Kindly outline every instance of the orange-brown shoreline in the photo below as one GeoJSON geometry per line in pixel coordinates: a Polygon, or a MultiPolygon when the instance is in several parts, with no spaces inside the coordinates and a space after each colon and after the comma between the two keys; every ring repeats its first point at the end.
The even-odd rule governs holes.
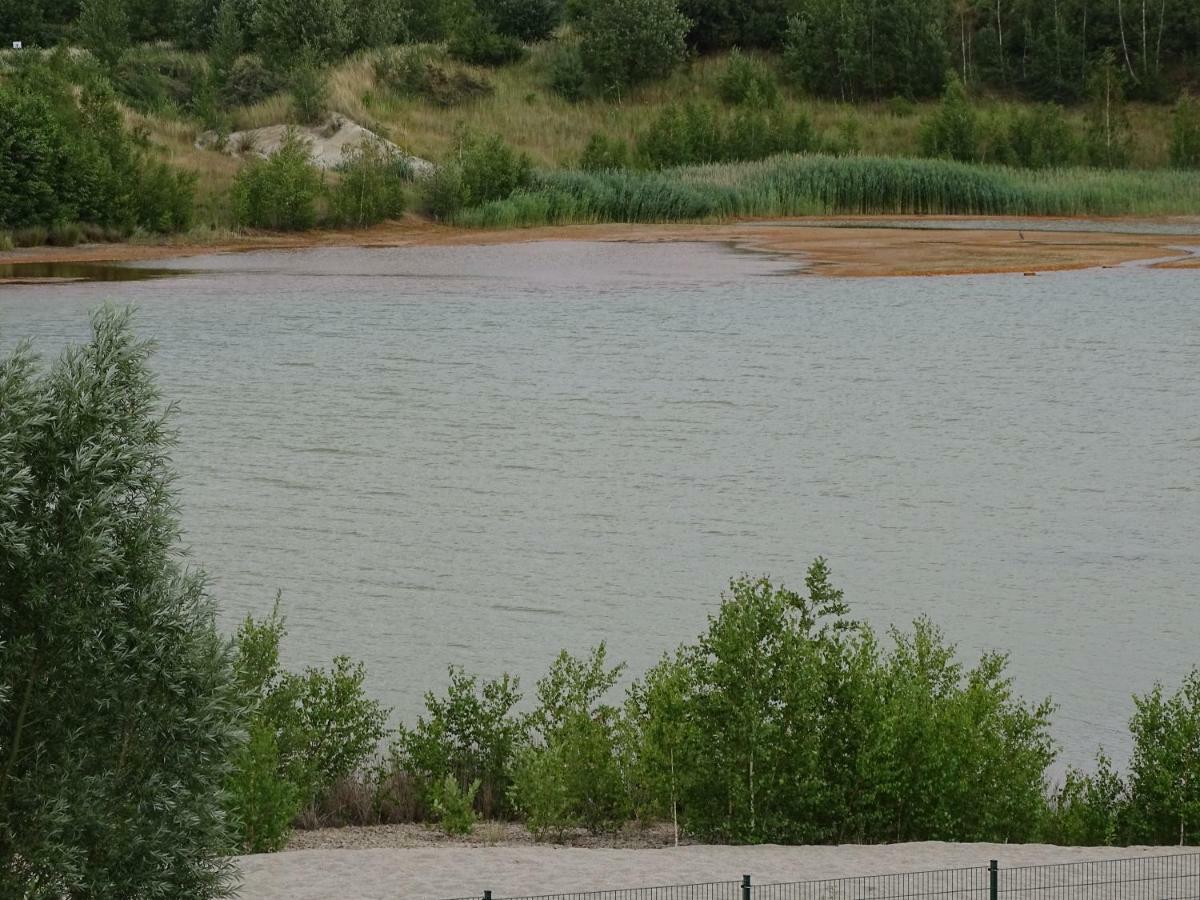
{"type": "Polygon", "coordinates": [[[170,241],[159,244],[102,244],[73,247],[46,247],[0,253],[0,265],[36,262],[132,262],[261,249],[298,249],[344,246],[371,247],[485,245],[556,240],[664,242],[718,242],[753,251],[796,257],[804,271],[827,276],[854,277],[1039,272],[1144,263],[1165,268],[1200,268],[1200,238],[1196,220],[1158,220],[1159,225],[1179,224],[1178,234],[1122,233],[1123,220],[1101,220],[1108,231],[1068,231],[1071,220],[1042,220],[1065,230],[1039,230],[1027,220],[1013,221],[1011,228],[906,228],[902,217],[864,217],[832,220],[760,220],[715,224],[629,225],[575,225],[489,231],[459,229],[416,220],[387,224],[360,231],[319,231],[293,235],[259,234],[215,242],[170,241]]]}

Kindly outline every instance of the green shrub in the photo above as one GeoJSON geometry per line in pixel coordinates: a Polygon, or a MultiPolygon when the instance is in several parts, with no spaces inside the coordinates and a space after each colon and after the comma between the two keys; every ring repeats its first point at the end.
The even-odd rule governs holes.
{"type": "Polygon", "coordinates": [[[251,23],[257,49],[270,67],[278,71],[289,71],[299,58],[308,59],[315,66],[333,62],[344,54],[351,40],[350,11],[345,0],[256,0],[251,23]]]}
{"type": "Polygon", "coordinates": [[[1128,117],[1121,75],[1112,52],[1108,50],[1095,67],[1088,81],[1088,108],[1085,116],[1086,126],[1086,149],[1091,165],[1104,168],[1122,168],[1128,165],[1132,146],[1132,132],[1128,117]]]}
{"type": "Polygon", "coordinates": [[[296,120],[303,124],[314,125],[323,121],[327,113],[329,90],[327,72],[315,64],[311,59],[304,58],[289,73],[289,85],[292,96],[292,110],[296,120]]]}
{"type": "Polygon", "coordinates": [[[1200,102],[1186,94],[1180,98],[1175,107],[1172,118],[1172,131],[1170,157],[1172,166],[1181,169],[1193,169],[1200,168],[1200,102]]]}
{"type": "Polygon", "coordinates": [[[631,87],[667,75],[685,58],[685,37],[690,23],[679,11],[674,0],[607,0],[588,5],[579,24],[581,61],[590,83],[597,93],[620,95],[631,87]]]}
{"type": "Polygon", "coordinates": [[[234,740],[238,703],[230,688],[229,655],[201,574],[183,567],[170,455],[174,434],[147,362],[151,349],[132,335],[129,314],[105,307],[92,316],[92,341],[70,349],[44,374],[23,343],[0,364],[0,568],[0,740],[5,760],[0,786],[0,870],[6,895],[22,897],[222,897],[232,889],[226,829],[220,810],[221,789],[234,740]]]}
{"type": "Polygon", "coordinates": [[[1127,803],[1127,789],[1121,778],[1113,771],[1110,761],[1102,753],[1097,756],[1097,772],[1090,775],[1073,768],[1067,771],[1063,784],[1054,791],[1048,799],[1041,840],[1061,846],[1105,846],[1117,844],[1122,838],[1122,823],[1127,803]]]}
{"type": "Polygon", "coordinates": [[[292,131],[287,134],[278,151],[267,160],[253,160],[244,165],[235,178],[232,190],[232,202],[235,219],[239,225],[272,230],[301,230],[314,227],[317,217],[317,203],[322,187],[322,177],[313,165],[308,144],[298,133],[292,131]]]}
{"type": "Polygon", "coordinates": [[[563,18],[565,5],[564,0],[487,0],[480,4],[498,32],[526,43],[544,40],[550,37],[563,18]]]}
{"type": "Polygon", "coordinates": [[[920,137],[922,156],[969,162],[977,160],[979,155],[979,131],[978,118],[972,107],[962,82],[955,76],[948,80],[941,102],[936,112],[922,127],[920,137]]]}
{"type": "Polygon", "coordinates": [[[220,93],[220,97],[226,106],[245,106],[255,104],[283,90],[286,85],[285,79],[273,69],[267,67],[259,56],[240,56],[232,65],[220,93]]]}
{"type": "Polygon", "coordinates": [[[628,167],[630,163],[629,147],[626,141],[616,138],[611,138],[600,132],[595,132],[589,139],[579,161],[579,168],[584,171],[594,172],[623,169],[628,167]]]}
{"type": "Polygon", "coordinates": [[[429,51],[422,48],[407,48],[403,50],[384,53],[377,57],[373,67],[377,83],[396,95],[421,97],[441,107],[455,106],[491,94],[494,89],[490,81],[463,68],[449,68],[436,60],[429,51]]]}
{"type": "Polygon", "coordinates": [[[412,172],[407,160],[381,140],[368,140],[346,151],[339,169],[340,179],[330,192],[329,215],[334,223],[356,227],[363,227],[401,216],[406,206],[406,184],[411,180],[412,172]]]}
{"type": "Polygon", "coordinates": [[[1079,142],[1071,128],[1063,109],[1053,104],[1042,104],[1031,109],[1019,111],[1012,117],[1007,130],[1007,158],[999,160],[1027,168],[1060,168],[1074,164],[1081,155],[1079,142]]]}
{"type": "Polygon", "coordinates": [[[281,850],[286,843],[293,822],[301,808],[300,789],[281,774],[279,752],[274,729],[264,720],[258,719],[250,723],[248,739],[232,757],[231,772],[226,784],[227,809],[237,848],[242,853],[261,853],[281,850]]]}
{"type": "Polygon", "coordinates": [[[518,757],[512,791],[515,804],[525,813],[528,826],[536,835],[581,826],[595,832],[610,829],[627,819],[630,810],[618,749],[619,710],[600,702],[613,686],[625,666],[607,668],[605,648],[602,644],[583,660],[563,652],[537,687],[539,706],[530,719],[538,740],[518,757]]]}
{"type": "Polygon", "coordinates": [[[4,231],[0,231],[0,252],[12,250],[15,246],[11,232],[4,231]]]}
{"type": "Polygon", "coordinates": [[[525,55],[525,49],[521,41],[514,37],[500,33],[486,17],[477,13],[467,15],[457,23],[448,43],[448,50],[451,56],[468,63],[484,66],[501,66],[520,60],[525,55]]]}
{"type": "Polygon", "coordinates": [[[556,45],[548,62],[548,85],[554,93],[571,102],[578,102],[586,96],[588,88],[588,76],[577,44],[556,45]]]}
{"type": "Polygon", "coordinates": [[[530,187],[533,181],[532,166],[528,157],[507,146],[499,136],[480,137],[468,136],[460,141],[456,158],[443,163],[429,181],[426,197],[426,206],[430,213],[439,218],[451,218],[459,211],[503,199],[520,190],[530,187]]]}
{"type": "Polygon", "coordinates": [[[735,48],[730,55],[727,65],[718,82],[718,92],[722,100],[731,104],[744,104],[773,106],[779,99],[779,90],[777,81],[771,70],[759,59],[744,54],[735,48]]]}
{"type": "Polygon", "coordinates": [[[391,753],[390,772],[405,772],[421,780],[427,803],[432,802],[429,792],[450,781],[460,789],[478,785],[472,795],[485,816],[492,817],[508,813],[507,796],[514,755],[524,742],[527,728],[524,718],[513,711],[520,698],[518,681],[507,676],[480,684],[475,676],[465,674],[461,669],[450,667],[447,695],[443,700],[432,693],[425,694],[426,712],[412,729],[401,728],[391,753]]]}
{"type": "Polygon", "coordinates": [[[475,799],[481,783],[478,778],[465,788],[460,787],[454,776],[448,774],[440,781],[434,783],[430,790],[430,807],[436,819],[445,833],[451,835],[465,835],[470,833],[476,820],[474,807],[475,799]]]}
{"type": "Polygon", "coordinates": [[[13,243],[16,247],[25,248],[45,245],[49,243],[50,229],[44,226],[26,226],[15,230],[11,234],[13,243]]]}
{"type": "Polygon", "coordinates": [[[1194,845],[1200,842],[1200,668],[1187,675],[1177,693],[1167,697],[1159,684],[1146,696],[1134,697],[1136,710],[1130,724],[1134,745],[1128,782],[1128,805],[1129,839],[1136,843],[1194,845]]]}
{"type": "Polygon", "coordinates": [[[110,71],[115,69],[130,45],[130,26],[125,0],[83,0],[80,8],[77,28],[81,44],[110,71]]]}
{"type": "Polygon", "coordinates": [[[155,47],[143,47],[125,54],[116,66],[114,80],[116,87],[134,108],[147,112],[177,111],[189,108],[209,76],[203,58],[155,47]]]}
{"type": "Polygon", "coordinates": [[[693,103],[681,107],[669,106],[637,139],[637,155],[648,167],[659,168],[705,163],[760,159],[777,154],[810,152],[816,148],[817,136],[808,117],[802,113],[791,116],[781,109],[768,110],[758,106],[742,106],[731,116],[724,116],[712,107],[693,103]]]}

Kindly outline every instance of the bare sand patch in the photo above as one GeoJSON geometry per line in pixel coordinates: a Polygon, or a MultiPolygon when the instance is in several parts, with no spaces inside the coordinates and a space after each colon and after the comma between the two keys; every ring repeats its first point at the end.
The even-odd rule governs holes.
{"type": "MultiPolygon", "coordinates": [[[[31,262],[131,262],[245,250],[354,246],[373,247],[487,245],[551,241],[718,242],[749,250],[796,257],[805,270],[819,275],[849,277],[1037,272],[1137,264],[1176,268],[1200,267],[1200,238],[1195,220],[1177,224],[1178,233],[1137,233],[1137,226],[1151,220],[1112,220],[1100,222],[1105,230],[1070,230],[1071,220],[1044,220],[1044,230],[1026,220],[988,220],[991,227],[969,227],[979,219],[964,220],[965,227],[907,227],[897,218],[867,217],[815,223],[798,220],[749,221],[720,224],[633,225],[580,225],[487,231],[452,228],[413,217],[362,231],[321,231],[292,235],[250,235],[211,243],[113,244],[65,248],[47,247],[0,253],[0,264],[31,262]]],[[[1157,222],[1160,229],[1173,227],[1169,220],[1157,222]]]]}
{"type": "Polygon", "coordinates": [[[931,842],[881,846],[787,847],[770,845],[745,847],[696,845],[662,849],[590,849],[552,846],[434,847],[351,850],[304,850],[239,858],[244,878],[242,900],[373,900],[408,898],[419,900],[481,896],[486,888],[499,897],[739,880],[743,874],[751,874],[755,882],[769,883],[986,866],[992,858],[1009,867],[1161,855],[1181,851],[1159,848],[1063,848],[1041,845],[957,844],[931,842]]]}

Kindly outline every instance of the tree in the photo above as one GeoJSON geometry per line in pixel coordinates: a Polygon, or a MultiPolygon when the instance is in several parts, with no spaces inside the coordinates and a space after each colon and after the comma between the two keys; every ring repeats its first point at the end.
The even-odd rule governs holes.
{"type": "Polygon", "coordinates": [[[1108,168],[1118,168],[1128,165],[1132,143],[1132,132],[1127,114],[1124,90],[1114,56],[1111,52],[1106,52],[1089,79],[1089,104],[1086,116],[1086,140],[1089,159],[1093,165],[1108,168]]]}
{"type": "Polygon", "coordinates": [[[316,63],[331,62],[341,57],[348,47],[351,36],[349,13],[345,0],[260,0],[254,8],[252,27],[259,51],[270,65],[281,72],[290,69],[298,57],[305,57],[316,63]]]}
{"type": "Polygon", "coordinates": [[[289,130],[277,151],[267,160],[253,159],[237,173],[232,190],[234,213],[238,223],[249,227],[279,230],[301,230],[313,227],[317,217],[316,203],[322,187],[321,175],[312,164],[310,146],[298,133],[289,130]]]}
{"type": "Polygon", "coordinates": [[[1200,168],[1200,102],[1186,94],[1177,103],[1173,114],[1171,148],[1171,164],[1179,169],[1200,168]]]}
{"type": "Polygon", "coordinates": [[[180,566],[178,522],[169,453],[175,439],[147,363],[151,347],[132,336],[129,313],[106,307],[93,315],[91,342],[69,350],[44,374],[25,344],[0,364],[0,633],[5,641],[0,663],[0,879],[24,897],[215,897],[227,894],[230,872],[220,794],[238,712],[231,684],[227,643],[218,635],[203,576],[180,566]]]}
{"type": "Polygon", "coordinates": [[[679,11],[674,0],[606,0],[588,6],[579,25],[581,62],[593,87],[599,93],[619,95],[630,87],[669,74],[685,57],[685,37],[690,23],[679,11]]]}
{"type": "Polygon", "coordinates": [[[921,130],[921,143],[923,155],[969,162],[975,161],[978,156],[978,126],[976,114],[972,108],[964,86],[955,73],[948,80],[940,106],[921,130]]]}
{"type": "Polygon", "coordinates": [[[78,22],[78,28],[82,45],[92,52],[95,57],[111,70],[115,68],[130,45],[130,29],[125,0],[84,0],[78,22]]]}
{"type": "Polygon", "coordinates": [[[211,44],[209,50],[210,71],[215,95],[222,96],[226,91],[232,70],[243,50],[244,38],[237,0],[221,0],[218,10],[211,44]]]}

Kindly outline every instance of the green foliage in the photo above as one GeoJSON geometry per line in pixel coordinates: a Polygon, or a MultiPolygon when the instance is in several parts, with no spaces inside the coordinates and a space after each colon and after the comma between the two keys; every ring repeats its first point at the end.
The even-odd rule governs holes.
{"type": "Polygon", "coordinates": [[[674,0],[607,0],[587,6],[578,27],[580,35],[580,58],[590,84],[597,93],[620,95],[632,87],[670,73],[685,57],[685,37],[690,23],[679,11],[674,0]]]}
{"type": "Polygon", "coordinates": [[[772,106],[778,101],[779,95],[778,83],[772,71],[760,60],[742,53],[736,47],[730,55],[728,63],[718,82],[718,92],[722,100],[731,104],[742,104],[772,106]]]}
{"type": "Polygon", "coordinates": [[[311,55],[305,53],[289,72],[289,86],[291,91],[293,116],[302,124],[315,125],[323,121],[327,113],[329,93],[328,76],[327,72],[316,64],[311,55]]]}
{"type": "Polygon", "coordinates": [[[494,817],[508,812],[508,793],[514,757],[525,738],[528,728],[525,719],[513,711],[520,698],[518,681],[507,676],[480,684],[476,677],[451,666],[446,697],[442,699],[431,692],[425,695],[426,715],[419,717],[415,728],[400,730],[392,752],[391,771],[404,771],[421,779],[426,793],[451,782],[465,792],[473,783],[477,787],[471,793],[485,816],[494,817]]]}
{"type": "Polygon", "coordinates": [[[787,18],[794,5],[794,0],[680,0],[680,11],[692,22],[688,35],[688,44],[701,52],[706,52],[739,46],[764,48],[778,47],[786,28],[787,18]]]}
{"type": "Polygon", "coordinates": [[[406,184],[411,180],[412,172],[407,160],[381,140],[369,140],[346,150],[339,170],[341,178],[330,192],[329,217],[334,223],[354,227],[363,227],[401,216],[406,206],[406,184]]]}
{"type": "Polygon", "coordinates": [[[445,107],[455,106],[491,94],[494,89],[490,81],[461,67],[449,67],[437,60],[431,52],[423,48],[407,48],[400,50],[382,53],[375,60],[373,65],[376,81],[397,96],[419,96],[438,106],[445,107]]]}
{"type": "Polygon", "coordinates": [[[115,69],[122,56],[130,46],[130,25],[124,0],[82,0],[77,26],[80,43],[92,53],[94,57],[110,70],[115,69]]]}
{"type": "Polygon", "coordinates": [[[971,105],[963,84],[955,75],[948,79],[940,105],[931,118],[924,123],[921,132],[921,148],[923,156],[970,162],[979,159],[979,129],[978,118],[971,105]]]}
{"type": "Polygon", "coordinates": [[[1111,761],[1101,752],[1097,757],[1097,771],[1090,775],[1073,768],[1067,771],[1063,784],[1055,790],[1048,800],[1042,840],[1064,846],[1105,846],[1117,844],[1123,836],[1122,820],[1127,802],[1126,786],[1112,768],[1111,761]]]}
{"type": "Polygon", "coordinates": [[[525,43],[531,43],[549,38],[563,19],[565,8],[564,0],[477,0],[480,7],[491,21],[497,32],[525,43]]]}
{"type": "Polygon", "coordinates": [[[470,8],[464,10],[457,19],[448,44],[448,50],[451,56],[468,63],[484,66],[500,66],[520,60],[526,52],[520,39],[499,31],[491,20],[477,9],[470,8]]]}
{"type": "Polygon", "coordinates": [[[233,682],[249,711],[249,740],[233,761],[227,790],[228,817],[238,830],[238,843],[250,850],[276,848],[285,841],[288,828],[300,807],[317,802],[339,781],[362,768],[376,750],[385,733],[386,710],[365,695],[363,666],[339,655],[329,670],[309,668],[300,673],[283,672],[279,662],[279,647],[287,632],[277,602],[270,616],[258,622],[248,617],[238,629],[233,682]]]}
{"type": "Polygon", "coordinates": [[[280,759],[275,732],[269,724],[260,718],[250,724],[248,739],[235,753],[231,761],[231,773],[226,784],[226,800],[230,824],[236,836],[237,850],[246,853],[261,853],[281,850],[286,843],[292,824],[301,807],[300,789],[280,774],[280,759]]]}
{"type": "Polygon", "coordinates": [[[789,19],[782,47],[785,65],[796,82],[811,93],[846,100],[900,96],[912,98],[933,96],[942,90],[949,57],[947,41],[946,5],[919,0],[797,0],[794,13],[789,19]]]}
{"type": "Polygon", "coordinates": [[[578,45],[573,43],[565,45],[557,45],[551,55],[547,66],[549,87],[554,93],[571,102],[578,102],[586,96],[588,89],[588,77],[578,45]]]}
{"type": "Polygon", "coordinates": [[[213,89],[218,96],[225,97],[229,91],[234,69],[243,51],[245,40],[237,0],[221,0],[216,17],[212,41],[209,48],[209,66],[213,89]]]}
{"type": "Polygon", "coordinates": [[[445,161],[429,181],[425,200],[428,211],[438,218],[449,219],[461,210],[504,199],[518,191],[529,188],[533,182],[532,165],[528,157],[513,150],[498,136],[481,137],[468,135],[461,139],[455,158],[445,161]]]}
{"type": "Polygon", "coordinates": [[[20,897],[219,897],[230,889],[226,831],[218,803],[227,760],[234,746],[237,705],[229,687],[229,657],[200,574],[182,568],[170,453],[174,438],[147,361],[152,349],[132,336],[128,313],[105,308],[93,315],[91,342],[70,349],[44,374],[26,344],[0,362],[0,632],[4,642],[0,668],[0,879],[20,897]]]}
{"type": "Polygon", "coordinates": [[[156,47],[139,47],[126,53],[117,64],[113,76],[114,85],[131,106],[143,112],[178,113],[191,107],[208,79],[209,74],[204,61],[191,55],[156,47]]]}
{"type": "Polygon", "coordinates": [[[271,230],[300,230],[313,227],[317,219],[317,203],[322,187],[322,177],[313,165],[308,144],[296,131],[289,131],[278,150],[267,160],[255,159],[244,165],[235,178],[232,195],[235,219],[240,225],[271,230]]]}
{"type": "Polygon", "coordinates": [[[279,71],[287,71],[293,68],[297,59],[304,58],[317,65],[334,61],[346,51],[351,39],[348,11],[345,0],[257,0],[254,6],[252,25],[257,49],[269,66],[279,71]]]}
{"type": "Polygon", "coordinates": [[[1170,154],[1171,164],[1178,169],[1200,169],[1200,101],[1185,94],[1177,102],[1172,119],[1172,132],[1170,154]]]}
{"type": "Polygon", "coordinates": [[[1088,82],[1088,108],[1086,114],[1086,150],[1092,165],[1109,169],[1127,167],[1131,151],[1132,133],[1127,113],[1124,90],[1113,54],[1107,53],[1095,68],[1088,82]]]}
{"type": "Polygon", "coordinates": [[[563,652],[537,687],[539,704],[530,721],[537,739],[519,755],[515,768],[512,793],[516,806],[524,812],[528,826],[536,835],[581,826],[595,832],[613,828],[628,817],[630,810],[619,753],[619,710],[601,702],[619,677],[625,666],[607,668],[605,647],[602,643],[584,660],[563,652]]]}
{"type": "Polygon", "coordinates": [[[240,56],[230,68],[220,93],[221,100],[228,106],[238,106],[253,105],[283,90],[286,85],[285,79],[276,71],[266,66],[259,56],[240,56]]]}
{"type": "Polygon", "coordinates": [[[791,116],[780,110],[770,110],[756,105],[744,106],[731,116],[724,116],[712,107],[698,104],[689,104],[682,107],[670,106],[637,138],[637,155],[647,166],[661,168],[703,163],[761,159],[775,154],[812,152],[816,147],[817,138],[808,116],[802,113],[791,116]]]}
{"type": "Polygon", "coordinates": [[[406,36],[406,10],[398,0],[358,0],[347,6],[348,24],[348,51],[386,47],[402,41],[406,36]]]}
{"type": "Polygon", "coordinates": [[[465,835],[470,833],[476,820],[474,807],[475,799],[481,783],[478,778],[465,788],[461,787],[453,775],[447,774],[443,780],[434,783],[430,789],[430,807],[436,819],[445,833],[451,835],[465,835]]]}
{"type": "Polygon", "coordinates": [[[1169,697],[1165,696],[1162,686],[1158,685],[1146,696],[1134,698],[1136,710],[1130,724],[1135,749],[1130,763],[1128,815],[1130,836],[1137,843],[1194,845],[1200,842],[1200,672],[1199,668],[1185,678],[1179,690],[1169,697]]]}
{"type": "Polygon", "coordinates": [[[77,90],[61,79],[52,65],[36,64],[0,86],[0,104],[6,111],[0,119],[0,227],[18,228],[80,221],[127,231],[140,226],[155,231],[183,229],[190,225],[195,181],[190,175],[170,169],[129,134],[110,90],[100,83],[77,90]]]}
{"type": "Polygon", "coordinates": [[[623,139],[611,138],[598,131],[590,137],[579,161],[579,168],[584,171],[594,172],[623,169],[629,167],[630,157],[628,144],[623,139]]]}
{"type": "Polygon", "coordinates": [[[1009,122],[1007,138],[1007,153],[1002,161],[1026,168],[1060,168],[1074,164],[1081,156],[1080,142],[1072,130],[1063,109],[1053,104],[1041,104],[1031,109],[1017,112],[1009,122]]]}

